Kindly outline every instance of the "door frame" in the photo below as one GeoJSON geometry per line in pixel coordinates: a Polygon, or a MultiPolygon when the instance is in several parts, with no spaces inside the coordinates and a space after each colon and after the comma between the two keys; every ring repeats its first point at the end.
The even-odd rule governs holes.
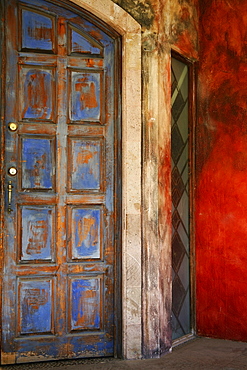
{"type": "Polygon", "coordinates": [[[188,118],[188,128],[189,144],[188,148],[189,150],[188,154],[189,158],[189,223],[190,237],[189,241],[190,245],[190,261],[189,265],[190,269],[190,307],[191,333],[175,340],[172,342],[172,346],[174,347],[187,341],[194,338],[196,333],[196,290],[195,247],[195,176],[195,138],[196,116],[196,65],[192,60],[172,49],[170,56],[187,65],[188,69],[188,118]]]}
{"type": "MultiPolygon", "coordinates": [[[[131,255],[135,259],[141,261],[141,140],[141,50],[141,26],[124,10],[110,0],[105,0],[103,6],[101,0],[67,0],[53,0],[58,4],[72,6],[74,10],[82,10],[94,15],[93,17],[115,30],[121,37],[122,60],[121,73],[117,78],[121,80],[122,94],[121,100],[122,114],[121,120],[122,126],[122,138],[118,140],[118,148],[122,154],[122,165],[118,162],[118,173],[122,179],[122,191],[119,195],[121,206],[116,209],[121,219],[119,242],[122,246],[121,251],[118,250],[118,284],[116,288],[119,294],[114,303],[118,308],[117,312],[119,328],[115,334],[119,344],[116,349],[116,356],[127,358],[140,358],[142,354],[141,304],[138,313],[134,318],[127,313],[131,308],[132,301],[134,306],[133,293],[136,300],[141,303],[142,296],[142,281],[141,268],[137,270],[134,282],[127,279],[128,271],[133,268],[133,260],[125,256],[131,255]],[[136,53],[132,54],[135,47],[136,53]]],[[[5,201],[3,158],[3,153],[1,149],[0,180],[1,209],[0,222],[0,269],[3,269],[3,225],[5,201]]],[[[4,109],[3,92],[4,83],[1,79],[0,93],[1,103],[0,109],[2,113],[4,109]]],[[[1,49],[4,42],[4,25],[1,16],[0,25],[1,34],[0,45],[1,49]]],[[[1,148],[4,148],[3,135],[3,125],[1,121],[0,132],[1,136],[0,140],[1,148]]],[[[0,14],[4,13],[4,0],[0,0],[0,14]]],[[[4,66],[0,60],[0,68],[4,73],[4,66]]],[[[2,310],[2,301],[0,301],[0,310],[2,310]]]]}
{"type": "MultiPolygon", "coordinates": [[[[4,150],[5,146],[4,137],[4,127],[2,117],[3,117],[4,105],[3,94],[4,82],[2,78],[0,80],[0,269],[1,273],[0,286],[0,315],[2,315],[2,282],[3,260],[3,254],[4,252],[3,248],[4,244],[3,236],[4,226],[4,211],[6,203],[5,198],[5,190],[4,186],[5,182],[4,175],[4,150]]],[[[5,75],[5,66],[3,60],[5,57],[3,50],[6,48],[3,48],[5,35],[4,28],[3,16],[4,10],[4,5],[3,0],[0,0],[0,50],[2,51],[0,61],[0,69],[1,75],[5,75]]],[[[1,322],[0,327],[1,329],[1,322]]]]}

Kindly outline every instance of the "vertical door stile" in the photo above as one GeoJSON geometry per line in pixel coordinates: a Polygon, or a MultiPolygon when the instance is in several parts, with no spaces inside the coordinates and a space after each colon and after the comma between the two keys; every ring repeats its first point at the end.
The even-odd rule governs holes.
{"type": "MultiPolygon", "coordinates": [[[[57,120],[56,124],[57,128],[57,158],[56,181],[57,207],[57,218],[56,223],[57,227],[56,231],[57,241],[57,299],[58,303],[57,308],[57,334],[63,337],[66,333],[66,308],[67,301],[65,292],[67,291],[67,270],[66,259],[67,235],[66,212],[66,197],[67,169],[67,86],[67,67],[66,48],[67,44],[66,35],[66,24],[65,19],[61,17],[58,20],[58,25],[57,46],[58,50],[57,61],[57,92],[57,120]]],[[[67,356],[67,344],[60,343],[60,357],[67,356]]]]}
{"type": "MultiPolygon", "coordinates": [[[[4,236],[4,258],[6,262],[3,272],[4,272],[3,281],[7,289],[3,290],[2,303],[2,313],[7,319],[2,324],[2,338],[5,343],[6,353],[1,347],[1,354],[2,362],[13,362],[15,355],[12,348],[13,342],[13,332],[15,332],[15,313],[13,303],[15,301],[16,291],[15,269],[16,255],[16,210],[13,206],[13,212],[7,212],[6,205],[8,201],[8,196],[6,190],[8,186],[8,182],[12,181],[11,185],[13,190],[12,194],[11,207],[15,200],[17,187],[17,181],[16,177],[11,178],[8,174],[8,168],[12,166],[17,166],[17,141],[16,134],[6,130],[5,141],[6,150],[5,155],[6,164],[5,169],[5,221],[4,223],[6,232],[4,236]]],[[[14,35],[16,34],[17,30],[16,18],[17,10],[13,4],[6,9],[6,19],[12,19],[11,27],[6,30],[6,37],[8,40],[6,47],[9,58],[9,62],[6,66],[6,95],[8,98],[9,103],[5,108],[5,116],[7,122],[16,122],[17,118],[16,99],[16,92],[18,88],[17,83],[17,73],[16,69],[17,63],[17,55],[16,51],[17,45],[17,41],[14,35]]]]}

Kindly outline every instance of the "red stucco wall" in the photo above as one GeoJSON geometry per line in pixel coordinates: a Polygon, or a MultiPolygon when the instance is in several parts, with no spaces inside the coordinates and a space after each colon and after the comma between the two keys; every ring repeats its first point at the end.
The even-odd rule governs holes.
{"type": "Polygon", "coordinates": [[[198,103],[198,120],[196,142],[196,171],[197,179],[196,202],[196,273],[197,293],[196,297],[197,331],[199,335],[238,340],[247,341],[247,2],[243,0],[201,0],[200,20],[200,39],[198,103]]]}
{"type": "Polygon", "coordinates": [[[199,13],[198,8],[198,4],[199,0],[174,0],[170,2],[170,6],[168,11],[171,23],[170,28],[170,40],[171,48],[178,52],[178,53],[192,61],[198,59],[198,15],[199,13]]]}

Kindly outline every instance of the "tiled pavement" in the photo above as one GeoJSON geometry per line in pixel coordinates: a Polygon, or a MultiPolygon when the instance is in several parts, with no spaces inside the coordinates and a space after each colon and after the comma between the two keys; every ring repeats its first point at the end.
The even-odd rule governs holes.
{"type": "Polygon", "coordinates": [[[172,352],[159,359],[143,360],[130,360],[108,359],[84,360],[77,360],[41,363],[4,366],[0,367],[0,369],[11,370],[51,369],[62,370],[128,370],[132,369],[141,370],[154,370],[158,369],[177,370],[242,370],[247,369],[247,343],[215,339],[202,338],[198,338],[174,348],[172,352]]]}

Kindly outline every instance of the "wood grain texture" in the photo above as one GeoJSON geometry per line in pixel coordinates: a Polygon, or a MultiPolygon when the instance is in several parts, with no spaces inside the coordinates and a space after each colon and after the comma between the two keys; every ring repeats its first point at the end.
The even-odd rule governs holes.
{"type": "Polygon", "coordinates": [[[102,26],[97,25],[69,10],[53,4],[47,10],[47,3],[42,0],[24,1],[11,0],[5,2],[6,12],[6,82],[5,149],[6,167],[12,166],[17,168],[17,175],[12,178],[12,213],[5,212],[5,242],[2,326],[3,333],[2,348],[2,363],[39,361],[63,358],[113,356],[115,350],[114,279],[117,274],[115,267],[115,228],[117,224],[115,194],[116,167],[119,160],[114,141],[119,126],[115,114],[117,102],[118,87],[115,83],[115,60],[114,47],[116,35],[103,31],[102,26]],[[18,129],[13,132],[8,129],[9,121],[18,123],[18,129]]]}

